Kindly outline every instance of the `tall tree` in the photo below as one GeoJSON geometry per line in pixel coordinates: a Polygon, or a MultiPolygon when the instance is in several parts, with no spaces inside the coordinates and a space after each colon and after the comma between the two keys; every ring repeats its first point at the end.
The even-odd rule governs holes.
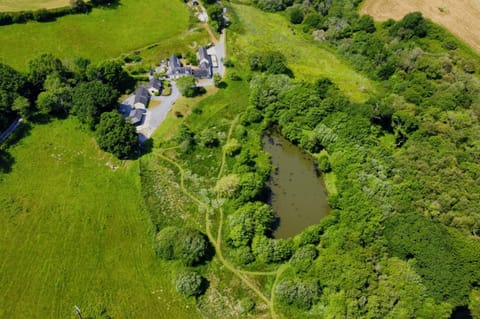
{"type": "Polygon", "coordinates": [[[29,61],[28,65],[29,69],[29,80],[34,87],[35,93],[39,93],[42,89],[45,81],[48,75],[55,73],[62,77],[66,74],[66,70],[61,61],[52,54],[43,54],[29,61]]]}
{"type": "Polygon", "coordinates": [[[121,114],[116,111],[103,113],[101,116],[100,122],[97,127],[97,142],[100,148],[115,155],[117,158],[124,159],[134,156],[136,151],[138,148],[138,138],[135,127],[125,121],[121,114]]]}
{"type": "Polygon", "coordinates": [[[72,113],[76,115],[82,123],[87,124],[92,129],[94,129],[96,124],[99,122],[101,114],[112,110],[116,108],[119,95],[118,91],[109,86],[98,81],[93,81],[91,82],[82,82],[75,88],[72,99],[72,113]]]}

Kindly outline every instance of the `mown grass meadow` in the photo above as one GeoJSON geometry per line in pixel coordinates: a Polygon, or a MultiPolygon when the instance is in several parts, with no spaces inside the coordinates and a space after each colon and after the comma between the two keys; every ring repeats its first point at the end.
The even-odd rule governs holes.
{"type": "Polygon", "coordinates": [[[104,308],[112,318],[170,318],[173,312],[177,318],[196,318],[195,305],[177,294],[172,283],[173,265],[162,263],[155,258],[153,246],[153,228],[148,214],[144,208],[140,190],[139,161],[121,162],[99,150],[92,136],[82,130],[74,118],[44,125],[34,126],[29,135],[8,150],[15,160],[10,173],[0,175],[0,306],[0,318],[76,318],[73,312],[74,304],[79,306],[85,318],[97,316],[104,308]]]}
{"type": "Polygon", "coordinates": [[[44,8],[48,9],[61,7],[69,5],[70,1],[68,0],[0,0],[0,12],[9,12],[29,10],[35,10],[44,8]]]}
{"type": "Polygon", "coordinates": [[[86,57],[95,62],[105,59],[117,57],[124,52],[129,52],[149,45],[153,43],[168,40],[174,42],[176,36],[187,30],[189,19],[189,13],[182,1],[155,0],[122,0],[117,8],[97,8],[87,15],[81,14],[65,16],[54,21],[45,23],[31,22],[24,24],[17,24],[0,27],[0,41],[2,45],[0,49],[1,61],[23,71],[27,68],[27,61],[45,52],[51,53],[63,59],[78,57],[86,57]]]}

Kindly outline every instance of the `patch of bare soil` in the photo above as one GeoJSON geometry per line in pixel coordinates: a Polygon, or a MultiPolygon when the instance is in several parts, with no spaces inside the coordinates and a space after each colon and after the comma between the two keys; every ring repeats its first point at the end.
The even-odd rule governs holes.
{"type": "Polygon", "coordinates": [[[476,50],[480,52],[480,31],[478,28],[480,25],[480,0],[366,0],[361,9],[361,14],[369,14],[377,20],[383,21],[391,18],[398,20],[410,12],[420,11],[426,17],[450,30],[454,34],[462,39],[476,50]]]}

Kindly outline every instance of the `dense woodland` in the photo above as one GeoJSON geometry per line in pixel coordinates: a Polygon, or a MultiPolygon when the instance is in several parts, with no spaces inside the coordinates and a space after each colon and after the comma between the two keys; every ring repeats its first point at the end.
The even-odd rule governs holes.
{"type": "MultiPolygon", "coordinates": [[[[310,270],[299,278],[318,278],[329,292],[327,299],[330,303],[336,298],[343,298],[344,314],[355,317],[448,317],[452,307],[469,304],[469,295],[475,294],[480,280],[480,215],[479,150],[480,82],[475,74],[476,62],[458,52],[459,43],[439,27],[424,19],[420,13],[411,13],[398,22],[391,20],[376,26],[370,16],[358,16],[356,9],[359,1],[305,1],[286,9],[292,23],[302,23],[304,32],[319,28],[325,31],[325,39],[358,70],[382,84],[382,90],[364,104],[353,103],[344,97],[328,79],[320,79],[312,83],[299,83],[280,75],[256,75],[251,83],[252,88],[251,103],[261,112],[268,127],[277,126],[284,136],[310,153],[317,153],[324,148],[330,155],[332,169],[338,177],[338,195],[329,198],[335,212],[321,225],[329,225],[321,239],[319,256],[310,270]],[[392,271],[401,276],[399,272],[410,272],[419,279],[413,281],[392,277],[392,271]],[[343,255],[340,269],[335,266],[339,260],[331,254],[343,255]]],[[[268,11],[284,10],[290,3],[272,8],[272,1],[258,1],[257,6],[268,11]]],[[[478,305],[471,305],[472,316],[479,317],[478,305]]]]}

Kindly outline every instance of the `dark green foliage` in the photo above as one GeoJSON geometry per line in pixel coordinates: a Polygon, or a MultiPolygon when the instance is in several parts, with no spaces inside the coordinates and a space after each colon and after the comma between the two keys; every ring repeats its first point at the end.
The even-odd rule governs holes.
{"type": "Polygon", "coordinates": [[[43,54],[38,57],[28,62],[29,72],[29,80],[34,87],[39,93],[48,75],[54,74],[54,73],[61,77],[64,77],[66,70],[61,61],[57,58],[51,54],[43,54]]]}
{"type": "Polygon", "coordinates": [[[377,30],[376,29],[373,18],[371,16],[367,15],[362,15],[357,21],[354,27],[354,31],[364,31],[367,33],[373,33],[377,30]]]}
{"type": "Polygon", "coordinates": [[[67,115],[71,107],[72,101],[72,97],[73,89],[56,73],[48,75],[44,83],[44,91],[39,94],[36,101],[36,105],[39,113],[44,115],[53,114],[51,115],[58,114],[67,115]]]}
{"type": "Polygon", "coordinates": [[[179,78],[176,82],[178,88],[181,94],[185,96],[186,97],[192,97],[196,96],[198,91],[196,85],[196,81],[195,77],[191,76],[186,76],[179,78]]]}
{"type": "Polygon", "coordinates": [[[188,297],[193,296],[197,296],[201,295],[205,292],[206,286],[206,280],[200,275],[197,272],[188,270],[178,272],[175,278],[175,287],[178,292],[188,297]]]}
{"type": "Polygon", "coordinates": [[[267,75],[263,74],[254,76],[250,84],[251,86],[250,101],[253,105],[259,109],[263,109],[275,102],[277,99],[279,94],[288,88],[291,83],[291,81],[287,76],[283,75],[267,75]]]}
{"type": "MultiPolygon", "coordinates": [[[[27,96],[26,80],[23,75],[7,65],[0,63],[0,132],[2,132],[9,126],[10,122],[15,116],[15,111],[19,111],[20,104],[17,104],[21,101],[25,102],[25,100],[16,100],[21,96],[27,96]],[[16,108],[12,111],[12,105],[16,108]]],[[[23,107],[26,103],[22,103],[23,107]]],[[[28,109],[26,113],[29,113],[28,109]]]]}
{"type": "Polygon", "coordinates": [[[108,112],[116,108],[119,95],[118,91],[109,86],[98,81],[94,81],[90,82],[81,82],[74,90],[72,98],[72,113],[77,116],[82,123],[86,124],[89,128],[94,129],[100,119],[100,115],[104,112],[108,112]]]}
{"type": "Polygon", "coordinates": [[[290,260],[291,264],[297,272],[304,272],[308,271],[311,266],[312,266],[313,262],[318,256],[318,252],[314,245],[307,245],[301,247],[297,249],[290,260]]]}
{"type": "Polygon", "coordinates": [[[207,128],[202,131],[198,136],[198,140],[199,144],[203,145],[203,146],[211,148],[214,147],[218,147],[220,142],[215,127],[210,127],[212,128],[207,128]]]}
{"type": "Polygon", "coordinates": [[[283,10],[293,3],[293,1],[291,0],[258,0],[257,2],[257,6],[261,9],[268,12],[272,12],[281,11],[283,10]]]}
{"type": "Polygon", "coordinates": [[[231,248],[233,249],[229,250],[232,260],[236,263],[242,265],[247,265],[255,261],[255,257],[251,251],[251,248],[247,246],[243,246],[236,248],[231,248]]]}
{"type": "Polygon", "coordinates": [[[421,38],[426,36],[428,31],[427,23],[420,12],[414,12],[406,15],[405,17],[392,27],[391,32],[392,34],[401,38],[402,39],[409,39],[413,37],[417,37],[421,38]]]}
{"type": "Polygon", "coordinates": [[[293,251],[292,242],[289,240],[278,239],[276,240],[260,235],[254,237],[252,243],[252,252],[260,262],[265,263],[278,263],[287,261],[292,255],[293,251]]]}
{"type": "Polygon", "coordinates": [[[302,281],[287,279],[283,279],[275,288],[275,292],[278,299],[282,304],[295,307],[299,309],[306,310],[310,309],[313,305],[318,299],[320,294],[320,288],[317,282],[313,281],[302,281]]]}
{"type": "Polygon", "coordinates": [[[195,135],[191,130],[189,127],[182,123],[179,127],[175,140],[181,147],[182,152],[187,153],[188,153],[193,150],[193,149],[195,145],[195,135]]]}
{"type": "Polygon", "coordinates": [[[210,23],[214,29],[218,32],[219,32],[224,28],[226,27],[225,21],[223,17],[223,7],[219,4],[216,3],[211,5],[207,6],[207,12],[210,19],[210,23]]]}
{"type": "Polygon", "coordinates": [[[331,170],[331,165],[329,159],[327,155],[321,154],[323,155],[319,156],[317,161],[318,163],[318,170],[322,173],[329,173],[331,170]]]}
{"type": "Polygon", "coordinates": [[[97,127],[97,142],[100,148],[115,155],[117,157],[121,159],[131,158],[131,157],[135,156],[138,150],[138,136],[135,127],[126,121],[121,114],[116,111],[106,112],[101,115],[100,121],[97,127]]]}
{"type": "Polygon", "coordinates": [[[265,185],[265,176],[255,173],[249,172],[240,176],[240,186],[235,197],[240,202],[245,202],[263,199],[266,190],[265,185]]]}
{"type": "Polygon", "coordinates": [[[275,218],[271,209],[268,205],[258,202],[253,203],[248,203],[236,210],[234,214],[230,218],[230,231],[227,240],[228,244],[235,247],[249,246],[251,243],[255,235],[266,235],[270,230],[275,220],[275,218]]]}
{"type": "Polygon", "coordinates": [[[248,107],[244,113],[242,114],[241,121],[242,125],[248,126],[248,125],[261,122],[263,118],[262,112],[254,107],[248,107]]]}
{"type": "Polygon", "coordinates": [[[294,24],[301,24],[304,18],[304,14],[301,8],[297,7],[293,7],[289,12],[290,18],[290,22],[294,24]]]}
{"type": "Polygon", "coordinates": [[[28,99],[24,97],[20,96],[18,96],[14,101],[13,105],[12,106],[12,110],[17,112],[21,117],[27,119],[32,115],[33,111],[30,103],[28,99]]]}
{"type": "Polygon", "coordinates": [[[387,221],[385,231],[391,253],[404,259],[410,259],[414,260],[414,266],[424,279],[429,291],[437,301],[447,301],[453,304],[466,304],[471,285],[477,283],[480,276],[480,251],[475,251],[474,242],[469,240],[462,240],[454,231],[450,231],[444,226],[419,215],[411,214],[394,215],[387,221]]]}
{"type": "Polygon", "coordinates": [[[133,78],[123,69],[123,63],[117,60],[107,60],[102,62],[97,65],[88,65],[87,70],[86,70],[89,81],[97,80],[114,88],[120,92],[124,92],[129,89],[133,89],[135,82],[133,78]]]}
{"type": "Polygon", "coordinates": [[[194,229],[188,228],[166,227],[159,232],[156,237],[156,252],[159,257],[166,260],[178,260],[187,266],[194,266],[203,263],[210,257],[211,247],[205,235],[194,229]]]}
{"type": "Polygon", "coordinates": [[[305,16],[305,17],[303,21],[303,25],[307,27],[307,30],[314,29],[323,29],[324,27],[324,20],[323,16],[317,13],[310,13],[305,16]]]}
{"type": "Polygon", "coordinates": [[[252,54],[249,59],[250,63],[250,67],[252,71],[257,71],[269,73],[274,74],[286,74],[291,76],[292,74],[291,70],[289,70],[286,64],[287,61],[285,56],[281,52],[275,51],[265,51],[267,52],[252,54]]]}

